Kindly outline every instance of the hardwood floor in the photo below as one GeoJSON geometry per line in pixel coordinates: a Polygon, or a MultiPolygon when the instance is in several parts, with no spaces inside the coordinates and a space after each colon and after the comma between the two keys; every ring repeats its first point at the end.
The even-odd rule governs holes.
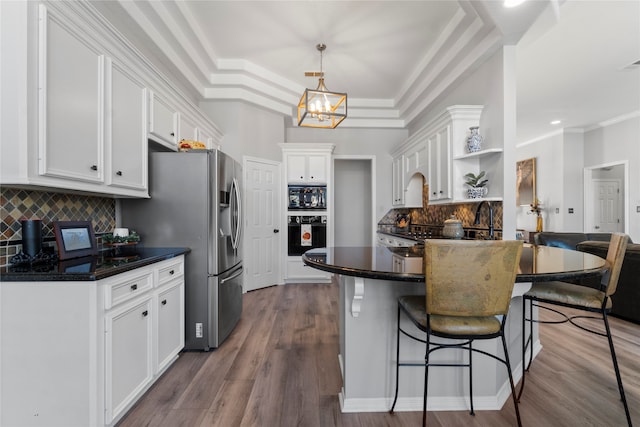
{"type": "MultiPolygon", "coordinates": [[[[142,426],[256,426],[273,427],[278,426],[329,427],[416,426],[421,425],[421,412],[342,414],[337,397],[341,384],[338,362],[338,290],[335,284],[305,284],[270,287],[245,294],[242,319],[229,339],[217,350],[210,352],[185,352],[119,423],[117,427],[142,426]]],[[[626,426],[625,414],[620,400],[606,340],[567,325],[544,325],[541,329],[541,340],[544,347],[527,374],[527,384],[520,405],[523,424],[527,426],[626,426]]],[[[611,317],[612,332],[633,422],[640,426],[640,326],[611,317]]],[[[510,399],[500,411],[477,411],[475,417],[464,411],[429,412],[427,421],[429,426],[515,426],[515,415],[510,399]]]]}

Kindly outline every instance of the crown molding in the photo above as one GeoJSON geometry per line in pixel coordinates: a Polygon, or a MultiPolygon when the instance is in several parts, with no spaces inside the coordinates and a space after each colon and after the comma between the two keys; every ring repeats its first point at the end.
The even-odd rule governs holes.
{"type": "MultiPolygon", "coordinates": [[[[158,2],[151,0],[117,0],[121,6],[148,37],[156,43],[157,47],[190,86],[205,100],[239,100],[289,116],[295,121],[297,103],[305,88],[279,75],[244,59],[217,57],[210,43],[186,4],[182,2],[158,2]]],[[[348,99],[348,117],[340,127],[380,127],[395,128],[404,127],[426,110],[472,67],[496,49],[502,40],[495,24],[468,2],[461,0],[459,8],[439,36],[434,45],[411,73],[395,98],[391,99],[348,99]]]]}

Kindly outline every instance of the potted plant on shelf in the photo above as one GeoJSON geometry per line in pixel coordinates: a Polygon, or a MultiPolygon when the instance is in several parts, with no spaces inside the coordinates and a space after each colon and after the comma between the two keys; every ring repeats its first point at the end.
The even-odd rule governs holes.
{"type": "Polygon", "coordinates": [[[487,193],[488,190],[486,186],[488,182],[488,179],[484,179],[486,174],[486,171],[482,171],[478,174],[468,173],[464,176],[465,180],[465,184],[469,186],[467,190],[468,198],[475,199],[484,197],[487,193]]]}

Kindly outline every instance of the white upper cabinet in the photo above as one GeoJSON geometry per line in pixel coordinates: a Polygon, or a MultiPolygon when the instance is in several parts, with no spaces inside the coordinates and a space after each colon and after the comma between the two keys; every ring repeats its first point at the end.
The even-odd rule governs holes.
{"type": "Polygon", "coordinates": [[[451,199],[451,174],[450,170],[451,160],[451,126],[447,125],[436,131],[428,138],[429,156],[429,172],[428,176],[429,190],[429,200],[431,201],[451,199]]]}
{"type": "Polygon", "coordinates": [[[392,168],[392,188],[393,206],[404,206],[404,180],[405,176],[404,165],[404,155],[399,155],[393,159],[392,168]]]}
{"type": "Polygon", "coordinates": [[[178,114],[177,109],[173,108],[168,102],[155,92],[150,92],[150,111],[149,134],[149,138],[172,149],[176,150],[177,144],[177,129],[178,114]]]}
{"type": "Polygon", "coordinates": [[[179,133],[178,142],[182,140],[198,140],[198,128],[194,121],[189,117],[185,114],[181,113],[177,116],[179,116],[179,133]]]}
{"type": "Polygon", "coordinates": [[[309,155],[307,158],[307,176],[308,182],[327,183],[327,175],[329,166],[328,163],[331,160],[325,155],[309,155]]]}
{"type": "Polygon", "coordinates": [[[0,28],[0,39],[14,41],[3,45],[0,72],[3,105],[15,107],[15,112],[8,108],[7,120],[3,120],[0,142],[0,185],[121,197],[148,197],[147,182],[147,163],[148,141],[152,140],[176,152],[178,138],[198,139],[202,128],[207,148],[217,148],[223,135],[192,101],[180,92],[107,21],[102,17],[92,2],[49,2],[6,2],[2,7],[3,24],[0,28]]]}
{"type": "Polygon", "coordinates": [[[327,184],[327,172],[329,167],[330,155],[320,154],[289,154],[287,157],[287,181],[291,183],[327,184]]]}
{"type": "Polygon", "coordinates": [[[98,49],[88,43],[86,39],[41,7],[40,12],[39,69],[40,104],[39,113],[39,173],[46,176],[101,183],[104,176],[103,151],[104,138],[105,58],[98,49]]]}
{"type": "Polygon", "coordinates": [[[108,185],[116,186],[146,191],[147,187],[147,131],[146,127],[147,107],[147,90],[144,85],[122,67],[115,62],[107,69],[111,71],[111,113],[108,121],[107,144],[107,177],[106,181],[108,185]]]}
{"type": "MultiPolygon", "coordinates": [[[[482,170],[495,169],[502,161],[502,148],[498,147],[485,149],[475,153],[465,153],[466,138],[470,127],[478,125],[483,107],[475,105],[455,105],[448,108],[424,126],[412,134],[410,138],[393,151],[393,206],[420,207],[419,199],[420,187],[416,178],[418,172],[425,177],[429,193],[429,203],[437,204],[456,203],[471,201],[466,196],[466,189],[463,176],[469,172],[478,173],[482,170]]],[[[499,177],[493,177],[488,199],[493,200],[502,200],[501,192],[502,184],[499,177]]],[[[478,201],[483,199],[472,199],[478,201]]]]}

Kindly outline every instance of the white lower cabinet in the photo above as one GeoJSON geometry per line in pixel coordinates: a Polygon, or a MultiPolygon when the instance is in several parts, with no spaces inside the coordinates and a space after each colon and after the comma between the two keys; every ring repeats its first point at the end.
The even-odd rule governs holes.
{"type": "Polygon", "coordinates": [[[0,289],[0,371],[4,393],[0,393],[0,425],[16,427],[27,426],[114,426],[142,395],[177,358],[184,345],[184,257],[182,255],[96,281],[12,282],[2,282],[0,289]]]}
{"type": "Polygon", "coordinates": [[[156,302],[157,324],[156,355],[155,372],[160,373],[170,365],[175,359],[178,353],[184,346],[185,315],[184,308],[184,286],[183,281],[179,279],[170,283],[159,291],[156,302]]]}
{"type": "Polygon", "coordinates": [[[105,401],[106,424],[110,423],[124,411],[134,400],[141,391],[151,382],[153,377],[152,363],[153,337],[152,319],[153,309],[151,294],[144,298],[125,305],[108,313],[105,318],[105,333],[106,345],[105,370],[106,386],[105,401]]]}

